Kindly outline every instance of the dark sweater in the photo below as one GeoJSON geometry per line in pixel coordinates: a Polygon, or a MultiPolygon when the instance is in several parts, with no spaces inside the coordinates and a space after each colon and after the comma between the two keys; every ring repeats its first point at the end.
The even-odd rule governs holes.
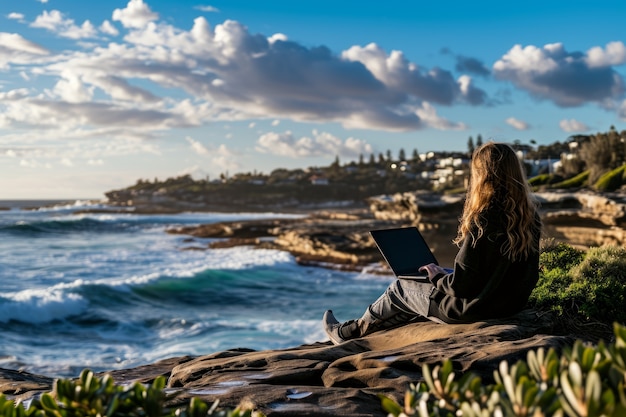
{"type": "Polygon", "coordinates": [[[457,323],[472,322],[492,318],[498,318],[510,316],[522,310],[538,280],[539,258],[539,226],[535,238],[535,243],[537,250],[524,260],[513,262],[502,254],[501,249],[506,241],[505,226],[498,220],[498,216],[488,216],[489,221],[484,234],[473,248],[466,238],[455,259],[454,271],[449,274],[439,274],[429,278],[435,287],[431,297],[429,315],[437,317],[447,323],[457,323]]]}

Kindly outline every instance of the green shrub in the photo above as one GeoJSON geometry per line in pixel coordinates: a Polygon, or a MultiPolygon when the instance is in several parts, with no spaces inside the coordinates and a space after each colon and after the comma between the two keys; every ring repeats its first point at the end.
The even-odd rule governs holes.
{"type": "Polygon", "coordinates": [[[584,252],[565,243],[559,242],[552,242],[543,247],[540,256],[540,265],[543,270],[552,270],[557,269],[561,271],[567,271],[581,262],[584,256],[584,252]]]}
{"type": "Polygon", "coordinates": [[[593,187],[600,191],[613,191],[621,187],[626,181],[626,165],[622,165],[622,166],[612,170],[600,176],[593,187]]]}
{"type": "Polygon", "coordinates": [[[217,402],[210,407],[202,401],[196,398],[191,399],[187,406],[177,407],[166,407],[166,402],[174,398],[176,394],[165,394],[165,377],[159,377],[148,387],[138,382],[126,387],[115,385],[112,378],[108,374],[101,378],[96,377],[90,370],[84,370],[76,381],[67,379],[56,380],[52,393],[45,393],[33,400],[27,408],[6,399],[4,395],[0,395],[0,417],[261,417],[262,414],[248,410],[239,410],[217,409],[217,402]]]}
{"type": "Polygon", "coordinates": [[[567,291],[567,297],[584,317],[588,319],[594,319],[606,323],[617,321],[626,325],[626,248],[614,246],[604,246],[589,249],[581,263],[573,267],[570,271],[572,282],[567,291]]]}
{"type": "Polygon", "coordinates": [[[582,187],[586,185],[589,178],[589,174],[591,173],[587,170],[575,176],[557,183],[551,185],[550,188],[577,188],[582,187]]]}
{"type": "Polygon", "coordinates": [[[494,374],[495,384],[484,385],[479,377],[470,372],[463,374],[457,381],[451,360],[447,360],[432,370],[426,363],[423,367],[424,382],[411,386],[406,393],[403,407],[392,399],[381,395],[382,406],[390,415],[412,417],[443,416],[483,417],[492,416],[514,417],[565,416],[579,417],[586,416],[622,417],[626,415],[626,328],[614,324],[615,343],[607,346],[601,342],[595,347],[587,346],[580,341],[576,342],[571,349],[567,349],[559,356],[554,349],[547,350],[528,351],[527,360],[511,366],[504,360],[494,374]]]}
{"type": "Polygon", "coordinates": [[[562,317],[576,321],[609,323],[616,322],[626,324],[626,308],[624,307],[626,299],[626,249],[614,246],[606,246],[590,249],[586,252],[579,251],[566,244],[561,243],[544,248],[540,256],[540,268],[539,281],[529,300],[530,306],[543,311],[551,311],[562,317]]]}

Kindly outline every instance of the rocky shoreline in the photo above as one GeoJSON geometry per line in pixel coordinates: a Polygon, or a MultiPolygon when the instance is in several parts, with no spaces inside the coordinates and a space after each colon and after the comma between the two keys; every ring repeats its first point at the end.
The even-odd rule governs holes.
{"type": "MultiPolygon", "coordinates": [[[[243,347],[196,357],[177,357],[131,369],[110,371],[117,383],[150,382],[160,375],[168,377],[168,390],[179,393],[173,401],[180,403],[191,397],[199,397],[211,402],[219,399],[222,406],[234,407],[240,404],[257,409],[269,416],[384,416],[378,393],[401,400],[409,383],[421,380],[422,363],[433,365],[450,358],[459,372],[474,371],[488,381],[501,360],[513,362],[525,358],[528,351],[542,347],[560,349],[580,339],[595,343],[603,332],[596,329],[565,329],[549,316],[528,310],[510,318],[462,325],[442,325],[427,321],[414,323],[334,346],[328,341],[279,350],[255,351],[243,347]]],[[[369,208],[355,207],[334,211],[313,212],[300,218],[227,222],[190,228],[176,228],[167,231],[187,236],[185,249],[205,250],[236,245],[246,245],[290,251],[301,264],[383,273],[389,273],[368,233],[371,229],[415,225],[421,229],[442,264],[450,264],[457,250],[450,242],[456,233],[457,218],[462,207],[462,197],[406,193],[368,200],[369,208]]],[[[610,243],[622,245],[626,242],[626,200],[622,194],[603,195],[584,192],[539,194],[546,238],[565,241],[576,246],[587,247],[610,243]]],[[[25,399],[52,388],[53,378],[5,369],[0,369],[0,391],[12,398],[25,399]]]]}
{"type": "MultiPolygon", "coordinates": [[[[193,243],[194,238],[216,238],[208,245],[200,243],[191,247],[197,249],[221,248],[242,245],[289,251],[302,264],[354,270],[379,271],[383,273],[391,273],[384,264],[373,241],[369,235],[370,230],[414,225],[418,227],[442,265],[452,265],[457,249],[451,242],[456,235],[456,230],[463,203],[462,196],[425,193],[403,193],[390,196],[375,197],[368,200],[369,208],[354,208],[337,211],[323,211],[311,212],[298,219],[275,219],[227,222],[191,227],[169,229],[168,233],[190,235],[188,243],[193,243]]],[[[544,230],[544,240],[561,241],[582,249],[607,244],[626,245],[626,196],[618,193],[602,194],[587,192],[537,193],[544,230]]]]}

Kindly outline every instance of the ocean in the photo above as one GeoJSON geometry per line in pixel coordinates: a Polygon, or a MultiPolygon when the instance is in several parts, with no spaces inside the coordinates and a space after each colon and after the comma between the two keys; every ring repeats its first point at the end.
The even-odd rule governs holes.
{"type": "Polygon", "coordinates": [[[136,367],[167,358],[186,355],[203,355],[234,348],[279,349],[328,340],[320,325],[325,309],[332,309],[339,319],[357,318],[384,290],[392,278],[383,276],[298,265],[291,255],[281,251],[240,247],[221,249],[205,249],[211,240],[165,233],[168,228],[235,220],[298,216],[278,213],[188,213],[169,215],[146,215],[106,212],[106,205],[87,201],[65,203],[58,201],[0,201],[0,224],[0,367],[56,377],[76,377],[85,367],[96,372],[136,367]],[[98,209],[93,214],[83,212],[87,209],[98,209]]]}

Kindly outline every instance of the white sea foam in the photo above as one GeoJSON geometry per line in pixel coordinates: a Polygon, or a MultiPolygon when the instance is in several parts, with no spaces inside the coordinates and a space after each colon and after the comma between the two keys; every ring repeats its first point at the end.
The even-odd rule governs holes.
{"type": "Polygon", "coordinates": [[[51,291],[47,290],[25,290],[12,294],[6,294],[5,297],[0,297],[0,321],[5,323],[14,320],[32,323],[42,323],[49,322],[56,319],[62,319],[70,316],[79,314],[87,309],[87,301],[78,294],[65,292],[57,289],[51,291]]]}
{"type": "Polygon", "coordinates": [[[166,276],[172,278],[189,278],[208,270],[239,270],[264,266],[269,267],[282,264],[296,266],[293,256],[285,252],[274,250],[256,249],[248,247],[235,247],[237,248],[218,249],[200,253],[187,253],[187,257],[179,253],[174,256],[170,255],[171,259],[159,268],[151,273],[116,279],[104,279],[92,281],[94,284],[107,285],[117,287],[142,285],[166,276]]]}
{"type": "Polygon", "coordinates": [[[101,201],[97,200],[76,200],[74,201],[64,202],[48,206],[40,207],[36,210],[40,212],[55,211],[64,211],[82,209],[100,209],[105,208],[108,206],[101,201]]]}
{"type": "Polygon", "coordinates": [[[305,343],[312,343],[329,340],[328,338],[323,330],[321,323],[321,313],[319,320],[301,320],[279,321],[266,321],[259,324],[258,329],[266,332],[275,333],[286,338],[300,338],[305,343]]]}

